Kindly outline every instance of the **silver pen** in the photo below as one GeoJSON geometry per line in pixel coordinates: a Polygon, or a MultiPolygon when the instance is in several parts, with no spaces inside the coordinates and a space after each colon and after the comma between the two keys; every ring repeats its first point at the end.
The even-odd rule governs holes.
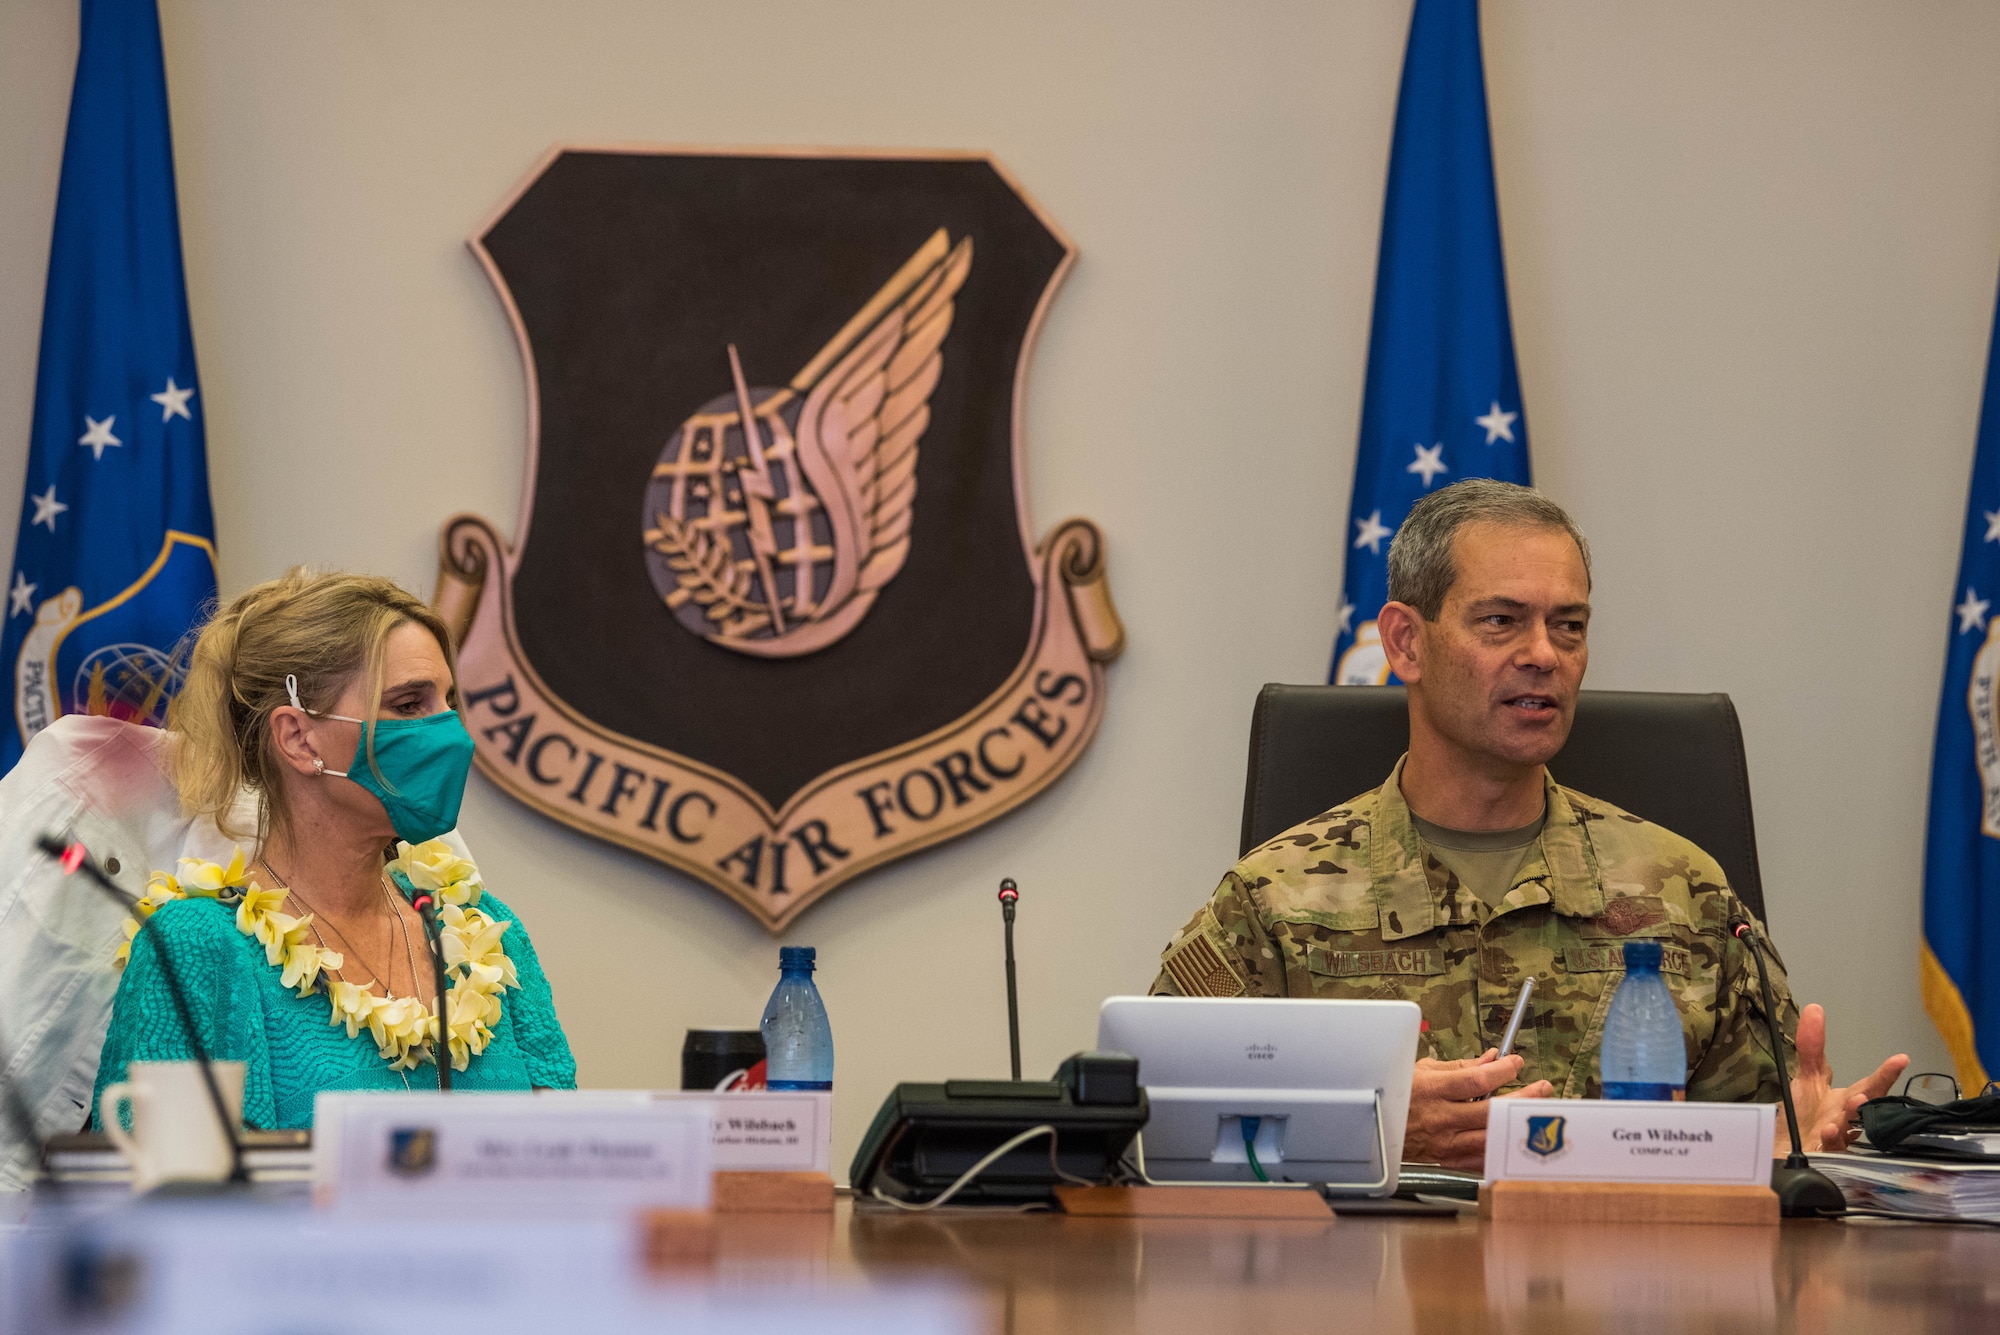
{"type": "Polygon", "coordinates": [[[1525,979],[1498,1051],[1498,1058],[1503,1059],[1511,1053],[1520,1027],[1525,1017],[1530,999],[1535,987],[1535,978],[1531,975],[1525,979]]]}

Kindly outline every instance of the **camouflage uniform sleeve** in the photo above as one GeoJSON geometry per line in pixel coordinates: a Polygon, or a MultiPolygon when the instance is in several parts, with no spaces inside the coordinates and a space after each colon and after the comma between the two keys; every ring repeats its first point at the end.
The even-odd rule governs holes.
{"type": "Polygon", "coordinates": [[[1273,944],[1256,897],[1234,870],[1227,873],[1207,904],[1175,936],[1162,955],[1162,967],[1150,990],[1155,995],[1226,997],[1287,995],[1282,957],[1273,944]]]}
{"type": "MultiPolygon", "coordinates": [[[[1717,993],[1718,1015],[1714,1035],[1706,1053],[1688,1080],[1687,1095],[1690,1100],[1776,1102],[1781,1098],[1777,1067],[1770,1048],[1761,987],[1751,946],[1730,935],[1724,946],[1721,981],[1717,993]]],[[[1779,1011],[1788,1068],[1795,1069],[1798,1009],[1791,995],[1784,966],[1772,947],[1767,959],[1773,996],[1779,1011]]],[[[1732,909],[1752,919],[1754,931],[1763,936],[1763,926],[1731,896],[1732,909]]]]}

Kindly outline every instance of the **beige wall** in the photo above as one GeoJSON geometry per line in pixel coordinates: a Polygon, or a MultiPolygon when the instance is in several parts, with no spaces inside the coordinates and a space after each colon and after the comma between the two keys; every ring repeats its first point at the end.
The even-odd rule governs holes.
{"type": "MultiPolygon", "coordinates": [[[[1026,434],[1036,528],[1077,512],[1103,524],[1131,647],[1112,671],[1108,717],[1094,750],[1054,791],[995,827],[842,889],[785,939],[819,946],[838,1047],[842,1162],[894,1079],[1004,1073],[1005,1031],[993,885],[1019,879],[1026,1067],[1040,1073],[1092,1039],[1098,1000],[1147,985],[1158,949],[1233,857],[1248,711],[1259,682],[1318,678],[1330,648],[1382,188],[1408,4],[1082,3],[296,3],[163,0],[187,258],[227,592],[302,560],[381,570],[428,590],[439,521],[464,508],[512,525],[524,457],[522,372],[499,308],[461,239],[556,140],[974,147],[994,151],[1082,247],[1081,263],[1055,306],[1036,361],[1026,434]]],[[[2000,9],[1964,3],[1602,4],[1493,0],[1486,22],[1487,64],[1521,368],[1540,482],[1579,515],[1599,554],[1594,686],[1730,691],[1744,714],[1773,925],[1803,996],[1830,1004],[1837,1069],[1899,1046],[1941,1063],[1914,981],[1928,751],[2000,249],[2000,9]]],[[[774,979],[775,943],[712,890],[534,817],[475,778],[464,820],[493,885],[532,926],[588,1084],[673,1084],[684,1027],[753,1021],[774,979]]],[[[73,0],[12,0],[0,8],[0,491],[21,477],[53,192],[75,43],[73,0]]]]}

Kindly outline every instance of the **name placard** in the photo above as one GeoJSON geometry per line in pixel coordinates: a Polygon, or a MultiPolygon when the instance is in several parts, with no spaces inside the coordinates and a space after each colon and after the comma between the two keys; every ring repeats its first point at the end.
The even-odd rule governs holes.
{"type": "Polygon", "coordinates": [[[713,1168],[718,1171],[757,1171],[830,1172],[832,1120],[830,1092],[758,1091],[719,1094],[703,1091],[656,1091],[650,1098],[679,1106],[705,1106],[712,1115],[713,1168]]]}
{"type": "Polygon", "coordinates": [[[1489,1102],[1485,1181],[1514,1180],[1769,1185],[1773,1156],[1775,1104],[1506,1098],[1489,1102]]]}
{"type": "Polygon", "coordinates": [[[713,1161],[711,1121],[707,1104],[666,1102],[628,1093],[451,1094],[415,1093],[320,1094],[315,1102],[314,1195],[343,1205],[447,1204],[512,1213],[539,1212],[589,1213],[643,1209],[703,1210],[709,1207],[713,1161]]]}

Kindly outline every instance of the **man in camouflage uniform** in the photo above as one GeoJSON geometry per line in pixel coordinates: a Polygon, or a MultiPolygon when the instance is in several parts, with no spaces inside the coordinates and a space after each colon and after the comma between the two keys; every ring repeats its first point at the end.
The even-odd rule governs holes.
{"type": "MultiPolygon", "coordinates": [[[[1587,659],[1589,563],[1587,544],[1561,508],[1529,489],[1478,478],[1446,487],[1417,503],[1391,544],[1388,602],[1376,620],[1390,665],[1409,690],[1411,747],[1384,784],[1250,851],[1166,949],[1156,994],[1410,999],[1425,1017],[1403,1157],[1477,1169],[1483,1158],[1486,1095],[1599,1097],[1598,1049],[1627,939],[1657,939],[1683,1021],[1690,1099],[1776,1101],[1780,1093],[1753,960],[1730,924],[1750,917],[1711,858],[1689,841],[1609,804],[1557,785],[1544,766],[1566,741],[1587,659]],[[1525,977],[1537,983],[1512,1056],[1496,1052],[1525,977]]],[[[1859,1102],[1885,1093],[1908,1059],[1894,1056],[1860,1084],[1837,1090],[1824,1060],[1824,1015],[1816,1005],[1797,1011],[1775,958],[1771,976],[1796,1073],[1793,1086],[1809,1148],[1845,1146],[1859,1102]]]]}

